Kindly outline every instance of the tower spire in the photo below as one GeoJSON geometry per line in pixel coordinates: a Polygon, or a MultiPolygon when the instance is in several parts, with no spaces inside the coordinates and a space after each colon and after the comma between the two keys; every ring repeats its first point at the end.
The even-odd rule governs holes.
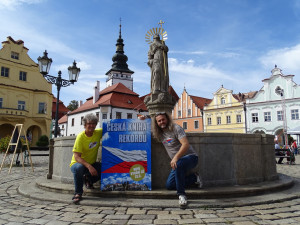
{"type": "Polygon", "coordinates": [[[113,63],[112,66],[112,68],[105,74],[107,75],[112,71],[123,72],[133,74],[134,72],[129,69],[127,64],[128,58],[124,53],[124,45],[121,32],[121,26],[122,28],[121,21],[122,21],[120,17],[119,34],[119,36],[117,40],[116,47],[116,52],[112,58],[113,63]]]}
{"type": "Polygon", "coordinates": [[[120,19],[120,23],[119,28],[120,26],[119,31],[119,39],[121,39],[121,17],[120,19]]]}

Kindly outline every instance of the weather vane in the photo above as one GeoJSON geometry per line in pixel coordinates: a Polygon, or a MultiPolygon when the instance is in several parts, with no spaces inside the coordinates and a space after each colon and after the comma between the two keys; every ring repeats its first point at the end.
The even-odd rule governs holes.
{"type": "Polygon", "coordinates": [[[165,31],[162,27],[162,26],[165,22],[161,20],[160,20],[158,24],[161,26],[158,28],[153,28],[148,31],[145,36],[146,42],[150,45],[152,44],[153,40],[152,36],[157,35],[155,34],[160,35],[162,41],[168,40],[167,39],[167,31],[165,31]]]}

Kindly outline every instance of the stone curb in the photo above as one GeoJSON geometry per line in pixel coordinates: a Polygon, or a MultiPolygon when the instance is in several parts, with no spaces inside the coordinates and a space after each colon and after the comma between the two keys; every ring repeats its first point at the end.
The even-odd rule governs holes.
{"type": "MultiPolygon", "coordinates": [[[[204,189],[198,190],[188,190],[187,194],[189,199],[189,207],[203,208],[226,207],[233,207],[254,205],[275,203],[298,198],[300,197],[300,182],[284,175],[279,175],[284,177],[284,185],[275,185],[269,189],[265,187],[259,188],[265,191],[264,192],[264,196],[258,195],[243,197],[233,197],[208,199],[201,197],[201,193],[208,193],[209,191],[204,189]],[[278,188],[285,188],[285,190],[278,191],[278,188]],[[277,192],[265,193],[268,191],[277,191],[277,192]],[[193,198],[193,193],[195,194],[197,198],[193,198]],[[287,189],[287,185],[292,188],[287,189]]],[[[89,195],[86,191],[84,197],[80,204],[83,205],[110,207],[142,207],[165,208],[178,208],[178,199],[172,199],[158,198],[154,199],[141,199],[142,193],[140,194],[140,198],[126,197],[120,198],[116,193],[114,197],[109,196],[103,197],[108,192],[102,192],[102,196],[89,195]]],[[[57,182],[45,182],[58,185],[54,190],[48,185],[47,189],[45,184],[40,181],[48,181],[44,178],[37,179],[37,183],[28,181],[27,183],[23,183],[19,186],[18,191],[21,194],[27,197],[44,201],[52,201],[57,202],[70,203],[72,198],[73,188],[73,184],[61,184],[57,182]],[[42,189],[41,186],[45,186],[42,189]]],[[[237,191],[238,187],[242,191],[243,188],[244,193],[252,194],[256,192],[248,188],[244,188],[243,186],[236,186],[232,188],[237,191]]],[[[162,192],[167,193],[173,197],[176,197],[175,192],[165,191],[159,191],[162,192]]],[[[258,184],[257,183],[253,189],[259,189],[258,184]]],[[[234,195],[234,190],[232,190],[230,195],[234,195]]],[[[102,191],[96,190],[97,194],[102,191]]],[[[223,188],[215,188],[221,190],[223,188]]]]}
{"type": "MultiPolygon", "coordinates": [[[[210,187],[202,189],[190,189],[186,190],[187,196],[194,199],[210,199],[230,197],[238,197],[249,196],[267,193],[277,191],[283,190],[292,187],[294,184],[294,179],[288,176],[279,173],[279,180],[248,185],[236,186],[214,187],[210,187]]],[[[111,198],[116,197],[152,199],[177,199],[176,192],[163,189],[148,191],[110,191],[102,192],[98,187],[94,189],[85,190],[85,195],[90,196],[94,196],[106,198],[109,197],[111,198]]],[[[49,179],[43,178],[38,178],[36,181],[37,186],[45,191],[49,191],[61,193],[66,193],[73,194],[74,190],[73,184],[69,184],[61,183],[57,181],[49,179]]]]}

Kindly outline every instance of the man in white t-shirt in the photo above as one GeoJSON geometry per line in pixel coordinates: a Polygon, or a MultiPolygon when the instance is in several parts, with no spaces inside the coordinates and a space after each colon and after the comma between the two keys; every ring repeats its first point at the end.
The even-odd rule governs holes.
{"type": "Polygon", "coordinates": [[[185,191],[185,187],[189,186],[193,184],[198,184],[198,187],[202,188],[202,183],[198,174],[199,173],[190,173],[191,170],[197,166],[198,160],[198,156],[194,149],[189,143],[183,128],[176,124],[172,122],[171,118],[168,114],[163,112],[164,113],[157,113],[152,121],[152,134],[158,141],[162,142],[168,154],[171,159],[170,163],[171,171],[167,180],[166,185],[167,189],[173,190],[177,190],[177,194],[179,197],[179,204],[181,208],[185,208],[187,205],[187,200],[185,191]]]}

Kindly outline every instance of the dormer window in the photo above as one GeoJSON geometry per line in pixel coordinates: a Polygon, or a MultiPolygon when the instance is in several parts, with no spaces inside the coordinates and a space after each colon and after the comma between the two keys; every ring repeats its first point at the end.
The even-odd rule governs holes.
{"type": "Polygon", "coordinates": [[[224,97],[222,97],[221,100],[221,104],[225,104],[226,102],[224,97]]]}
{"type": "Polygon", "coordinates": [[[129,99],[127,103],[129,104],[132,104],[132,101],[130,100],[129,99]]]}
{"type": "Polygon", "coordinates": [[[19,58],[19,53],[15,52],[12,51],[11,54],[11,58],[14,59],[18,60],[19,58]]]}

